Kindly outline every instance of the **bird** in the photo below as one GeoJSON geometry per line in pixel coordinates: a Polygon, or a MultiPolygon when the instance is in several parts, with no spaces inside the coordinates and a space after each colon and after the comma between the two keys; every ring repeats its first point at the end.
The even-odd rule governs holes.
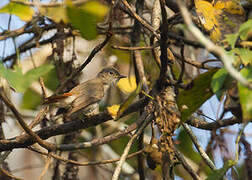
{"type": "Polygon", "coordinates": [[[62,94],[49,96],[50,97],[45,98],[43,105],[50,104],[55,104],[62,108],[67,108],[66,117],[70,117],[74,114],[80,112],[78,111],[83,111],[84,114],[93,113],[91,112],[98,108],[98,104],[103,98],[108,89],[111,85],[116,83],[122,78],[126,78],[126,76],[121,75],[115,68],[111,67],[106,67],[99,72],[95,78],[89,80],[79,84],[72,89],[68,92],[62,94]]]}

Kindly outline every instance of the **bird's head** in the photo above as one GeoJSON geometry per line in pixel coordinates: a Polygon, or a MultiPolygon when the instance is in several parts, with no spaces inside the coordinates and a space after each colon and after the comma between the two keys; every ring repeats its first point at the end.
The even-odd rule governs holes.
{"type": "Polygon", "coordinates": [[[121,78],[125,78],[126,76],[121,75],[116,69],[111,67],[106,67],[108,68],[104,68],[103,70],[99,72],[97,76],[99,77],[97,78],[100,78],[104,84],[110,84],[118,82],[121,78]]]}

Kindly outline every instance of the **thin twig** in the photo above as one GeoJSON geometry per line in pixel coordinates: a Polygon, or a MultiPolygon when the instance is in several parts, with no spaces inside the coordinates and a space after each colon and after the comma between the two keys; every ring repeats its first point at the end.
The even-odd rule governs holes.
{"type": "MultiPolygon", "coordinates": [[[[69,33],[64,34],[64,36],[62,36],[56,35],[48,39],[41,41],[40,40],[38,44],[41,46],[44,45],[51,43],[56,39],[60,38],[63,39],[74,36],[73,32],[69,32],[69,33]]],[[[21,53],[33,48],[37,47],[37,43],[29,43],[31,44],[27,44],[26,46],[19,47],[19,53],[21,53]]],[[[13,54],[12,54],[6,57],[2,60],[2,62],[6,62],[13,58],[14,58],[18,55],[15,53],[13,54]]]]}
{"type": "Polygon", "coordinates": [[[0,172],[4,174],[8,177],[12,179],[19,180],[23,180],[23,179],[15,176],[11,174],[11,173],[4,169],[0,167],[0,172]]]}
{"type": "Polygon", "coordinates": [[[88,57],[80,67],[78,67],[78,69],[69,77],[63,81],[63,84],[62,82],[60,86],[56,91],[56,93],[60,92],[64,87],[65,89],[65,85],[70,81],[72,81],[73,77],[77,76],[92,60],[97,53],[106,45],[112,36],[112,34],[109,30],[109,32],[107,32],[106,36],[103,42],[102,42],[95,47],[91,52],[88,57]]]}
{"type": "Polygon", "coordinates": [[[128,7],[128,9],[134,18],[140,23],[147,29],[151,32],[159,39],[160,37],[159,33],[158,35],[157,32],[153,29],[154,28],[150,25],[143,19],[137,14],[135,12],[133,9],[126,0],[121,0],[123,4],[124,4],[127,9],[128,7]]]}
{"type": "Polygon", "coordinates": [[[204,150],[199,143],[196,136],[194,134],[190,128],[186,123],[183,123],[182,125],[185,129],[186,131],[189,135],[198,151],[201,156],[205,162],[211,169],[215,170],[216,168],[214,164],[204,150]]]}
{"type": "Polygon", "coordinates": [[[184,49],[184,45],[182,45],[180,52],[182,58],[181,61],[181,71],[178,78],[177,83],[182,83],[184,73],[185,69],[185,64],[184,49]]]}
{"type": "Polygon", "coordinates": [[[168,62],[169,60],[167,54],[167,50],[168,46],[166,42],[167,42],[168,36],[167,37],[168,28],[168,24],[166,20],[167,18],[167,13],[165,8],[165,4],[164,0],[159,0],[160,4],[162,19],[162,23],[160,27],[161,31],[160,48],[161,53],[160,57],[161,63],[161,68],[159,77],[160,87],[166,82],[167,78],[166,78],[168,67],[168,62]]]}
{"type": "Polygon", "coordinates": [[[65,151],[81,149],[89,148],[92,147],[104,144],[112,141],[118,139],[123,136],[128,134],[138,128],[139,128],[140,124],[145,120],[143,118],[139,118],[136,122],[130,125],[130,126],[123,130],[107,136],[100,138],[96,138],[88,142],[85,142],[77,144],[63,144],[59,145],[58,150],[65,151]]]}
{"type": "MultiPolygon", "coordinates": [[[[79,162],[74,160],[70,160],[62,157],[56,154],[51,153],[51,157],[52,157],[61,161],[75,165],[82,166],[92,166],[105,164],[114,163],[120,160],[120,158],[111,159],[107,160],[96,161],[90,162],[79,162]]],[[[127,159],[131,158],[135,156],[144,152],[144,150],[142,150],[135,152],[130,154],[130,155],[127,156],[127,159]]],[[[30,147],[29,149],[32,151],[48,156],[48,153],[40,151],[36,149],[30,147]]]]}
{"type": "Polygon", "coordinates": [[[208,130],[212,131],[211,130],[217,129],[221,127],[224,127],[238,123],[242,123],[242,119],[234,117],[229,118],[221,120],[222,121],[217,121],[209,123],[199,118],[192,116],[187,120],[188,125],[189,123],[190,125],[200,129],[208,130]]]}
{"type": "Polygon", "coordinates": [[[11,152],[12,151],[5,151],[2,155],[1,153],[0,160],[0,164],[2,164],[7,157],[8,157],[11,152]]]}
{"type": "Polygon", "coordinates": [[[137,138],[149,123],[152,119],[153,118],[152,115],[149,115],[145,120],[145,121],[142,125],[135,133],[129,141],[124,150],[123,154],[122,154],[119,162],[115,170],[114,169],[114,173],[112,177],[112,180],[117,180],[119,177],[123,163],[125,162],[127,156],[132,144],[133,144],[135,138],[137,138]]]}
{"type": "MultiPolygon", "coordinates": [[[[145,75],[144,66],[141,53],[139,50],[134,50],[136,51],[132,51],[132,57],[134,68],[135,75],[136,79],[136,83],[138,84],[142,82],[142,88],[144,91],[148,91],[147,79],[145,75]]],[[[140,44],[141,36],[138,35],[141,34],[142,27],[140,23],[135,18],[134,20],[134,24],[133,29],[131,35],[131,46],[134,47],[139,45],[140,44]]],[[[139,154],[137,157],[139,178],[140,180],[144,180],[145,179],[144,166],[144,158],[142,154],[139,154]]],[[[141,17],[143,14],[144,4],[144,0],[137,0],[135,4],[136,10],[136,14],[137,14],[141,17]]],[[[138,150],[143,149],[144,145],[143,144],[144,137],[143,135],[144,131],[139,136],[138,140],[137,141],[138,150]]],[[[143,113],[143,110],[140,110],[140,117],[143,113]]],[[[140,98],[144,96],[144,95],[140,93],[139,96],[140,98]]]]}
{"type": "MultiPolygon", "coordinates": [[[[187,58],[184,58],[184,62],[193,66],[197,68],[206,69],[212,69],[216,67],[211,67],[206,64],[202,62],[195,61],[191,59],[187,58]]],[[[174,56],[182,61],[182,57],[177,53],[175,52],[171,49],[172,52],[174,56]]]]}
{"type": "Polygon", "coordinates": [[[239,151],[240,153],[239,148],[239,143],[243,133],[248,123],[245,123],[241,126],[243,127],[239,130],[239,134],[238,132],[235,142],[235,162],[238,163],[239,157],[239,151]]]}
{"type": "Polygon", "coordinates": [[[176,156],[180,162],[181,162],[183,166],[192,177],[194,180],[200,180],[203,178],[200,178],[197,174],[191,167],[187,162],[183,155],[175,148],[174,150],[176,155],[176,156]]]}
{"type": "Polygon", "coordinates": [[[143,50],[152,50],[154,48],[160,46],[158,45],[154,46],[140,47],[128,47],[122,46],[112,45],[111,47],[114,49],[116,49],[128,51],[143,50]]]}
{"type": "MultiPolygon", "coordinates": [[[[159,0],[155,0],[153,4],[153,10],[151,16],[151,23],[154,29],[154,30],[158,30],[160,26],[161,20],[161,10],[159,0]]],[[[159,51],[160,52],[158,47],[155,47],[152,51],[153,56],[155,61],[159,68],[161,68],[161,64],[159,56],[160,56],[160,55],[159,51]]],[[[153,47],[156,43],[157,45],[158,39],[156,37],[152,36],[151,40],[150,38],[151,44],[153,47]]]]}
{"type": "Polygon", "coordinates": [[[39,177],[39,180],[42,180],[48,170],[49,167],[51,163],[51,153],[49,153],[48,152],[47,157],[46,163],[42,172],[39,177]]]}
{"type": "Polygon", "coordinates": [[[56,148],[55,145],[48,142],[42,140],[37,134],[32,131],[22,118],[21,116],[15,107],[8,99],[3,93],[3,91],[0,92],[0,97],[4,102],[9,109],[10,109],[17,119],[19,123],[25,131],[28,134],[33,138],[43,147],[49,150],[52,150],[56,148]]]}

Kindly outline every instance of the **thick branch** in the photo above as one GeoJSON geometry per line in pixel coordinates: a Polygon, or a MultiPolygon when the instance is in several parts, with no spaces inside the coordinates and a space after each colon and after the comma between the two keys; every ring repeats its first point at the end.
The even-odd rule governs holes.
{"type": "MultiPolygon", "coordinates": [[[[81,129],[84,129],[95,126],[102,123],[112,119],[112,117],[106,112],[99,113],[101,114],[81,119],[76,119],[68,123],[46,127],[40,130],[35,132],[35,134],[39,136],[42,139],[46,139],[50,138],[50,137],[77,131],[81,129]]],[[[2,151],[11,150],[17,148],[23,148],[31,145],[37,142],[29,135],[25,134],[13,138],[8,140],[0,140],[0,152],[2,151]]],[[[145,106],[147,102],[145,99],[142,99],[132,105],[126,110],[122,116],[122,117],[137,111],[145,106]]]]}
{"type": "Polygon", "coordinates": [[[242,119],[241,119],[234,117],[213,122],[209,123],[205,121],[201,120],[198,118],[192,116],[191,119],[190,117],[186,123],[190,124],[190,125],[200,129],[208,130],[212,130],[217,129],[223,127],[230,126],[228,125],[233,125],[237,123],[242,123],[242,119]]]}

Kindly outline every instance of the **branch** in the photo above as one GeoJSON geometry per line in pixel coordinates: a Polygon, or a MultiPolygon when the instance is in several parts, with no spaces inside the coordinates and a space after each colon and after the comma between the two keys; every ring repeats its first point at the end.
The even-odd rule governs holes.
{"type": "Polygon", "coordinates": [[[28,135],[32,140],[37,142],[43,147],[49,150],[53,150],[55,149],[55,145],[48,142],[42,140],[37,134],[32,131],[22,118],[21,116],[15,107],[8,99],[3,92],[2,90],[0,93],[0,97],[8,108],[10,109],[15,116],[19,123],[28,135]]]}
{"type": "Polygon", "coordinates": [[[160,27],[161,32],[160,47],[161,54],[160,56],[161,66],[159,78],[160,86],[159,84],[160,88],[164,83],[165,85],[167,70],[168,70],[167,68],[169,59],[167,55],[167,50],[168,46],[166,42],[167,42],[168,36],[167,37],[168,27],[168,22],[166,21],[167,17],[167,13],[165,8],[165,4],[164,0],[159,0],[160,4],[161,13],[162,17],[162,23],[160,27]]]}
{"type": "Polygon", "coordinates": [[[156,33],[156,32],[151,25],[150,25],[143,19],[137,14],[135,13],[133,9],[126,0],[121,0],[124,5],[130,12],[133,17],[142,25],[151,32],[159,39],[160,37],[160,35],[156,33]]]}
{"type": "Polygon", "coordinates": [[[224,127],[231,125],[233,125],[237,123],[242,123],[242,119],[236,118],[237,117],[232,117],[230,118],[217,121],[209,123],[196,117],[192,116],[185,122],[189,124],[190,124],[190,125],[200,129],[209,130],[214,130],[219,128],[224,127]]]}
{"type": "MultiPolygon", "coordinates": [[[[117,166],[112,177],[112,180],[117,180],[119,177],[121,170],[122,166],[125,161],[131,146],[133,143],[135,138],[137,138],[142,132],[145,128],[151,121],[153,118],[152,114],[151,116],[150,114],[145,120],[145,121],[142,125],[135,133],[129,141],[125,148],[123,153],[117,166]]],[[[145,118],[146,116],[145,114],[141,114],[143,115],[141,116],[145,118]]]]}
{"type": "Polygon", "coordinates": [[[112,36],[112,34],[109,30],[106,35],[106,37],[103,42],[102,42],[95,47],[91,52],[88,57],[80,67],[78,67],[78,69],[69,77],[65,80],[64,81],[61,85],[57,90],[56,93],[60,92],[64,87],[65,89],[65,85],[71,81],[72,81],[73,77],[77,76],[92,60],[95,55],[106,45],[112,36]]]}
{"type": "Polygon", "coordinates": [[[180,162],[181,162],[183,166],[192,177],[194,180],[199,180],[201,179],[194,170],[193,170],[184,157],[183,154],[181,154],[175,147],[174,151],[175,150],[176,157],[177,157],[180,162]]]}
{"type": "MultiPolygon", "coordinates": [[[[72,160],[67,159],[60,156],[56,154],[51,153],[50,156],[58,160],[75,165],[82,166],[89,166],[100,165],[105,164],[112,163],[116,162],[120,160],[120,158],[111,159],[107,160],[96,161],[90,162],[80,162],[72,160]]],[[[144,150],[142,150],[135,152],[130,154],[130,155],[127,156],[127,159],[131,158],[144,152],[144,150]]],[[[29,148],[30,150],[38,153],[44,155],[48,156],[48,153],[44,152],[38,150],[33,148],[29,148]]]]}
{"type": "Polygon", "coordinates": [[[187,133],[188,133],[190,137],[197,149],[199,153],[205,162],[212,170],[216,170],[216,168],[214,164],[204,150],[199,143],[196,136],[193,133],[189,126],[185,123],[182,124],[182,125],[185,129],[187,133]]]}
{"type": "Polygon", "coordinates": [[[11,173],[4,169],[0,167],[0,172],[11,179],[18,180],[23,180],[23,179],[15,176],[11,174],[11,173]]]}
{"type": "MultiPolygon", "coordinates": [[[[59,38],[63,39],[74,36],[74,35],[71,31],[68,33],[64,34],[64,36],[60,36],[56,34],[56,35],[48,39],[41,41],[33,43],[31,43],[25,46],[19,48],[19,53],[21,53],[33,48],[37,47],[38,43],[40,46],[45,45],[51,43],[55,40],[59,38]]],[[[16,57],[18,55],[15,53],[13,54],[8,56],[3,59],[2,62],[5,62],[11,59],[16,57]]]]}
{"type": "MultiPolygon", "coordinates": [[[[112,119],[112,118],[106,111],[97,115],[80,119],[73,119],[71,122],[59,125],[49,126],[51,127],[46,127],[38,131],[34,132],[37,135],[42,139],[46,139],[50,138],[50,137],[77,131],[81,129],[84,129],[95,126],[102,123],[112,119]]],[[[6,140],[0,140],[0,152],[17,148],[23,148],[31,145],[37,142],[29,135],[25,134],[6,140]]],[[[133,112],[135,112],[142,108],[147,104],[147,100],[145,99],[141,99],[132,105],[123,113],[122,117],[123,117],[133,112]]]]}
{"type": "Polygon", "coordinates": [[[125,135],[138,128],[143,123],[144,119],[139,118],[136,122],[132,124],[124,130],[122,131],[117,132],[117,133],[106,136],[102,138],[97,138],[92,140],[88,142],[85,142],[77,144],[63,144],[59,145],[58,150],[65,151],[81,149],[88,148],[99,145],[107,143],[113,140],[115,140],[125,135]]]}

